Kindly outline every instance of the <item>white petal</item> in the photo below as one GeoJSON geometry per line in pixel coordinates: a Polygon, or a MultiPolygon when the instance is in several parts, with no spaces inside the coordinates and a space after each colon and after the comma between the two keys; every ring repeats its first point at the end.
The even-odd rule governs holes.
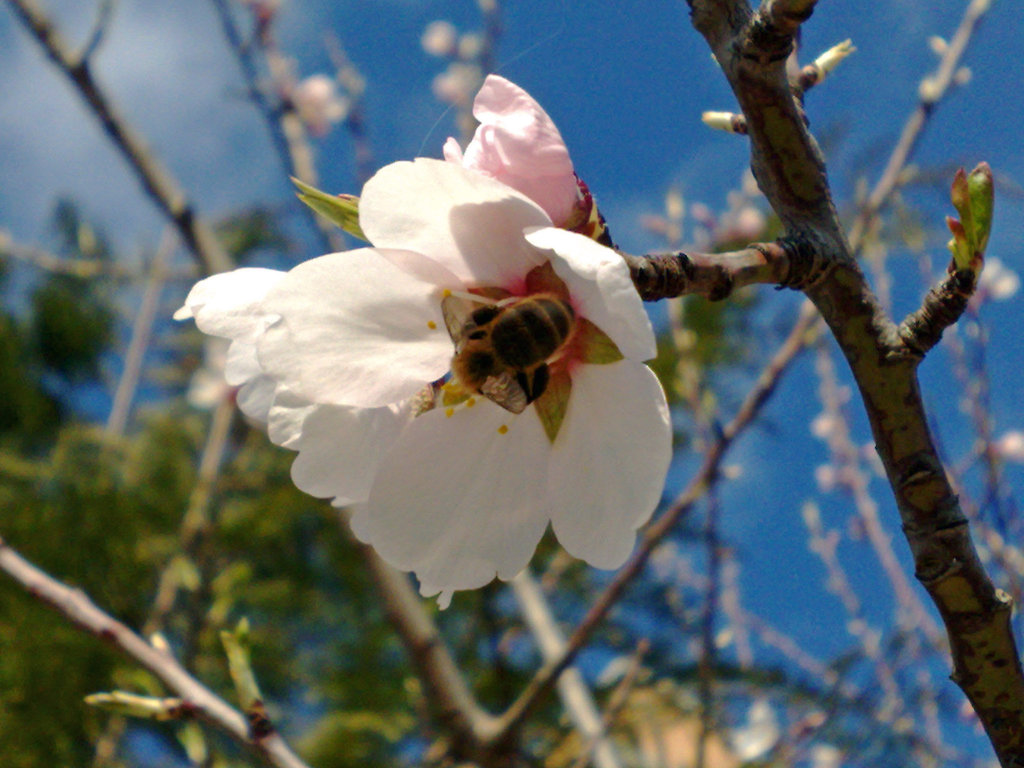
{"type": "Polygon", "coordinates": [[[264,373],[259,365],[256,344],[248,341],[232,341],[229,347],[224,362],[224,377],[227,383],[233,386],[239,386],[264,373]]]}
{"type": "Polygon", "coordinates": [[[193,316],[199,329],[207,334],[235,339],[254,340],[265,324],[264,315],[260,309],[260,302],[270,289],[287,274],[281,271],[258,268],[243,268],[215,275],[201,281],[194,286],[186,299],[184,306],[175,313],[175,319],[184,319],[193,316]]]}
{"type": "Polygon", "coordinates": [[[652,359],[656,354],[655,340],[652,327],[641,300],[633,284],[625,261],[614,251],[582,235],[564,230],[549,227],[528,232],[525,238],[538,248],[549,249],[552,265],[556,273],[566,284],[581,313],[614,340],[624,356],[637,361],[652,359]]]}
{"type": "Polygon", "coordinates": [[[364,501],[369,497],[371,485],[382,455],[391,445],[410,418],[409,406],[393,406],[369,409],[343,406],[319,405],[306,413],[298,439],[286,446],[300,452],[291,469],[292,480],[300,490],[319,498],[330,498],[338,506],[364,501]]]}
{"type": "Polygon", "coordinates": [[[555,535],[569,553],[599,568],[616,568],[625,561],[634,546],[636,529],[647,520],[659,501],[671,454],[671,432],[666,398],[655,376],[646,366],[628,359],[612,364],[583,366],[575,373],[567,413],[552,451],[547,493],[555,535]]]}
{"type": "Polygon", "coordinates": [[[295,445],[301,436],[302,427],[306,417],[319,407],[303,399],[286,389],[278,387],[276,393],[274,401],[269,411],[267,422],[269,439],[275,444],[295,451],[295,445]]]}
{"type": "Polygon", "coordinates": [[[544,257],[524,240],[522,233],[526,227],[550,226],[550,220],[540,207],[521,194],[495,180],[450,162],[421,158],[413,162],[398,162],[384,167],[364,185],[360,201],[360,226],[376,247],[409,250],[423,254],[444,266],[467,286],[508,286],[522,279],[531,268],[544,262],[544,257]]]}
{"type": "Polygon", "coordinates": [[[439,289],[400,270],[375,249],[363,249],[320,257],[296,266],[265,298],[263,308],[281,318],[258,339],[259,366],[298,395],[315,403],[378,407],[406,399],[447,372],[453,348],[441,317],[439,289]]]}
{"type": "Polygon", "coordinates": [[[236,394],[236,403],[240,410],[248,417],[262,423],[267,423],[270,410],[273,404],[277,382],[267,376],[260,375],[243,384],[236,394]]]}
{"type": "Polygon", "coordinates": [[[357,511],[352,529],[395,567],[416,572],[425,594],[480,587],[497,576],[509,580],[527,564],[547,524],[547,512],[540,504],[550,447],[533,409],[516,417],[487,400],[477,400],[473,407],[459,407],[450,418],[440,408],[413,419],[382,462],[370,494],[368,509],[357,511]]]}

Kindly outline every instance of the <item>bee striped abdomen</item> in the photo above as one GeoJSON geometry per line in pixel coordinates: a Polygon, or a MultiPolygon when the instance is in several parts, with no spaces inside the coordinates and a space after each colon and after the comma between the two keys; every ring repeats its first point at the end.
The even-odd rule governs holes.
{"type": "Polygon", "coordinates": [[[494,349],[507,366],[521,370],[545,361],[565,343],[571,331],[574,319],[573,308],[566,302],[556,297],[540,296],[526,299],[516,304],[514,311],[506,312],[500,315],[491,328],[491,341],[494,349]]]}

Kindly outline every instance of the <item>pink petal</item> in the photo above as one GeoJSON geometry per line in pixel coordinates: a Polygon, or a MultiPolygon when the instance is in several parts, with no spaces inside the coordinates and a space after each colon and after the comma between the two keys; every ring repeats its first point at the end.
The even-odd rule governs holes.
{"type": "Polygon", "coordinates": [[[473,112],[480,124],[464,155],[463,163],[466,167],[491,176],[521,192],[541,206],[556,225],[563,225],[573,212],[577,197],[577,186],[568,150],[554,122],[533,98],[524,90],[500,76],[488,75],[475,100],[473,112]]]}

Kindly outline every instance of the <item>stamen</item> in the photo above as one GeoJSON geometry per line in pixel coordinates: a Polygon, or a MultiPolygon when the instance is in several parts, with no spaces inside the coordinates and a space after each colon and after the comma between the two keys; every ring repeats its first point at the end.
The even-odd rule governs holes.
{"type": "Polygon", "coordinates": [[[498,433],[503,435],[507,433],[509,429],[508,426],[503,424],[497,429],[498,433]]]}
{"type": "Polygon", "coordinates": [[[453,407],[449,407],[445,409],[445,414],[447,418],[449,418],[453,416],[455,412],[455,408],[453,407]]]}
{"type": "Polygon", "coordinates": [[[432,330],[436,329],[437,325],[435,321],[431,320],[427,322],[427,324],[428,328],[432,330]]]}
{"type": "Polygon", "coordinates": [[[466,406],[468,407],[472,407],[474,406],[476,401],[475,398],[471,397],[466,401],[466,406]]]}

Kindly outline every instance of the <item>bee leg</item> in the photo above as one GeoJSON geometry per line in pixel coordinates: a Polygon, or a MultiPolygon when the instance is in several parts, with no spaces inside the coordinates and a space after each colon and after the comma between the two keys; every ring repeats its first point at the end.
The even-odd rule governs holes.
{"type": "Polygon", "coordinates": [[[524,373],[517,374],[524,379],[519,383],[528,394],[528,402],[532,402],[541,396],[546,389],[550,378],[550,374],[546,362],[534,369],[529,377],[524,373]]]}

